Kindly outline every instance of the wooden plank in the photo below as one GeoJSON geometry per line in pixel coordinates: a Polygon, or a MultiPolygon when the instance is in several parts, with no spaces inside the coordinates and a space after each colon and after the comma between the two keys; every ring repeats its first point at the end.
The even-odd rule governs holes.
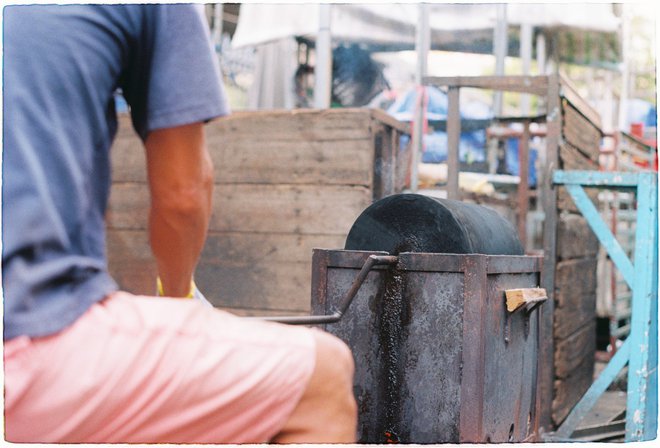
{"type": "MultiPolygon", "coordinates": [[[[231,231],[266,233],[320,234],[346,235],[357,217],[371,202],[371,193],[368,188],[359,186],[269,185],[241,184],[242,185],[223,184],[215,186],[213,198],[213,212],[210,223],[210,231],[226,232],[231,231]]],[[[113,186],[106,219],[109,227],[116,229],[147,229],[149,197],[148,190],[144,184],[130,183],[118,183],[113,186]]]]}
{"type": "Polygon", "coordinates": [[[590,322],[594,321],[596,317],[595,311],[596,301],[596,295],[594,291],[593,293],[587,294],[577,297],[562,297],[562,301],[567,305],[563,307],[555,308],[554,319],[554,334],[557,339],[567,338],[569,335],[590,322]]]}
{"type": "Polygon", "coordinates": [[[225,232],[210,232],[207,238],[201,258],[208,263],[240,264],[262,262],[266,263],[293,262],[309,262],[311,267],[312,253],[314,248],[334,249],[340,249],[344,247],[345,239],[344,235],[314,235],[259,233],[225,232]]]}
{"type": "Polygon", "coordinates": [[[564,139],[590,159],[597,165],[600,153],[600,141],[603,135],[601,130],[595,126],[570,104],[566,101],[562,101],[562,105],[563,121],[562,132],[564,139]]]}
{"type": "Polygon", "coordinates": [[[128,114],[118,114],[118,131],[110,151],[111,162],[112,166],[112,176],[113,182],[146,182],[146,157],[144,147],[141,140],[135,132],[128,114]]]}
{"type": "Polygon", "coordinates": [[[560,215],[557,233],[557,254],[558,260],[563,260],[586,257],[594,257],[598,254],[599,244],[598,239],[589,226],[585,218],[580,215],[574,214],[564,213],[560,215]]]}
{"type": "Polygon", "coordinates": [[[372,163],[373,167],[372,199],[374,201],[397,192],[395,188],[396,176],[396,155],[398,144],[395,145],[390,135],[386,126],[382,125],[375,126],[373,147],[375,151],[374,158],[372,163]]]}
{"type": "Polygon", "coordinates": [[[394,118],[394,117],[383,110],[375,108],[373,109],[369,109],[372,119],[381,123],[389,127],[393,131],[400,133],[407,134],[411,133],[410,125],[408,123],[402,122],[394,118]]]}
{"type": "Polygon", "coordinates": [[[404,146],[401,145],[401,140],[402,134],[398,132],[392,134],[392,147],[395,148],[395,192],[400,193],[406,188],[410,188],[410,178],[412,158],[412,140],[408,139],[408,144],[404,146]]]}
{"type": "MultiPolygon", "coordinates": [[[[580,213],[575,204],[572,198],[564,186],[557,186],[557,209],[561,211],[572,212],[570,213],[578,214],[580,213]]],[[[585,192],[597,208],[599,203],[598,196],[598,190],[591,188],[585,188],[585,192]]]]}
{"type": "Polygon", "coordinates": [[[517,289],[505,290],[506,303],[508,312],[513,312],[526,305],[537,303],[547,300],[547,294],[544,288],[519,288],[517,289]]]}
{"type": "MultiPolygon", "coordinates": [[[[332,235],[269,235],[230,233],[212,233],[208,238],[195,274],[196,282],[207,298],[217,306],[262,310],[266,309],[307,312],[310,305],[312,247],[343,248],[343,238],[332,235]]],[[[155,293],[156,266],[150,248],[146,231],[136,230],[108,230],[107,235],[107,247],[110,273],[123,289],[133,293],[150,295],[155,293]]]]}
{"type": "Polygon", "coordinates": [[[459,76],[457,77],[425,77],[423,83],[427,85],[434,85],[440,87],[451,87],[449,86],[477,88],[535,94],[536,95],[546,95],[548,90],[548,77],[544,76],[459,76]]]}
{"type": "Polygon", "coordinates": [[[274,140],[267,143],[248,139],[235,139],[230,135],[222,134],[213,129],[209,129],[207,140],[214,166],[216,183],[300,184],[349,185],[358,185],[369,186],[373,183],[374,169],[374,141],[369,139],[356,140],[312,141],[303,139],[286,141],[274,140]]]}
{"type": "Polygon", "coordinates": [[[565,142],[560,145],[559,151],[560,157],[560,167],[564,170],[593,170],[597,171],[599,168],[598,164],[589,159],[576,148],[569,143],[565,142]]]}
{"type": "MultiPolygon", "coordinates": [[[[262,141],[261,132],[255,132],[255,137],[236,138],[232,133],[221,127],[209,125],[207,129],[207,143],[214,165],[215,183],[276,183],[299,184],[356,185],[371,185],[373,176],[374,143],[372,139],[343,139],[316,141],[308,140],[301,137],[297,139],[262,141]]],[[[120,129],[111,149],[114,182],[146,182],[146,166],[145,153],[140,139],[133,131],[129,120],[125,116],[120,121],[120,129]]]]}
{"type": "Polygon", "coordinates": [[[248,308],[234,307],[218,306],[217,308],[235,315],[243,317],[254,317],[277,316],[287,316],[291,315],[298,316],[306,316],[311,313],[308,311],[282,310],[274,310],[265,308],[261,309],[257,308],[248,308]]]}
{"type": "Polygon", "coordinates": [[[211,219],[211,229],[215,231],[236,231],[269,233],[320,234],[347,235],[354,221],[365,208],[371,204],[371,193],[368,188],[359,186],[309,186],[273,185],[267,186],[247,185],[220,185],[216,187],[214,195],[214,212],[211,219]]]}
{"type": "Polygon", "coordinates": [[[560,85],[561,83],[560,95],[568,101],[597,128],[602,128],[602,121],[599,113],[577,93],[577,90],[570,80],[560,75],[560,85]]]}
{"type": "Polygon", "coordinates": [[[585,258],[562,261],[557,263],[555,282],[555,306],[560,308],[571,307],[574,301],[579,301],[581,296],[591,295],[596,292],[597,280],[597,258],[585,258]]]}
{"type": "Polygon", "coordinates": [[[144,183],[128,182],[124,183],[113,183],[110,193],[106,215],[106,227],[109,229],[122,229],[143,230],[147,229],[148,217],[150,202],[150,198],[148,186],[144,183]]]}
{"type": "Polygon", "coordinates": [[[545,164],[541,168],[540,188],[543,208],[545,216],[543,231],[544,267],[541,274],[541,286],[551,295],[544,305],[544,311],[541,316],[540,331],[540,340],[545,342],[539,348],[539,388],[540,414],[539,419],[540,427],[548,430],[552,430],[552,407],[554,384],[553,359],[554,347],[553,332],[554,296],[556,253],[557,214],[557,193],[552,184],[552,172],[559,167],[559,148],[561,129],[561,114],[559,102],[559,81],[557,75],[549,75],[548,80],[548,85],[546,93],[547,121],[546,154],[545,164]]]}
{"type": "Polygon", "coordinates": [[[554,360],[555,376],[558,378],[565,378],[571,375],[573,371],[580,367],[585,359],[589,359],[593,365],[596,346],[595,318],[594,320],[585,325],[565,339],[559,339],[555,340],[555,351],[554,360]]]}
{"type": "Polygon", "coordinates": [[[593,372],[594,360],[584,359],[582,363],[574,370],[573,374],[565,378],[557,378],[554,382],[554,398],[552,402],[552,419],[554,424],[558,425],[563,421],[587,390],[593,381],[593,372]]]}
{"type": "Polygon", "coordinates": [[[311,307],[311,262],[286,262],[232,263],[231,265],[222,263],[210,263],[202,260],[196,270],[196,282],[207,298],[216,306],[221,307],[308,312],[311,307]]]}
{"type": "Polygon", "coordinates": [[[156,289],[157,267],[149,245],[147,232],[143,231],[120,230],[108,229],[106,233],[106,241],[109,272],[118,284],[122,290],[141,295],[155,295],[156,289]]]}
{"type": "Polygon", "coordinates": [[[326,109],[328,110],[254,111],[240,111],[213,121],[207,125],[208,133],[220,133],[235,139],[247,139],[251,141],[264,143],[278,140],[285,141],[299,140],[312,141],[328,141],[359,139],[370,139],[372,135],[372,119],[370,109],[326,109]]]}

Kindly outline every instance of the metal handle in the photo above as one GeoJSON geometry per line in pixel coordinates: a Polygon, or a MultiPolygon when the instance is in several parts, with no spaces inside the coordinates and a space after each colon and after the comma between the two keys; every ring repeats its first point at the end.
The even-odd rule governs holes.
{"type": "Polygon", "coordinates": [[[369,273],[374,266],[383,265],[392,265],[398,262],[398,256],[380,255],[370,255],[367,259],[344,297],[340,302],[338,308],[334,313],[327,315],[297,316],[276,316],[250,317],[247,319],[256,319],[294,325],[313,325],[334,323],[339,321],[346,311],[369,273]]]}

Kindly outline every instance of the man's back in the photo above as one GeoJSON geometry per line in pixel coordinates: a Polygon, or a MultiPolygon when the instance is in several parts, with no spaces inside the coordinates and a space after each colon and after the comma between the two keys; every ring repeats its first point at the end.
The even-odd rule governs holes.
{"type": "MultiPolygon", "coordinates": [[[[199,31],[206,24],[193,8],[177,9],[175,5],[125,5],[121,6],[70,5],[66,6],[12,6],[4,9],[4,52],[3,269],[3,285],[5,293],[5,340],[19,335],[42,336],[54,333],[72,322],[94,303],[118,288],[107,272],[105,257],[104,216],[110,182],[109,148],[117,127],[113,93],[120,87],[129,102],[135,127],[143,138],[160,124],[175,125],[181,117],[171,118],[181,108],[200,103],[205,110],[195,119],[204,119],[224,113],[225,108],[218,100],[218,79],[207,76],[199,80],[206,88],[196,90],[174,85],[179,77],[177,70],[194,70],[198,64],[199,50],[193,56],[182,39],[167,35],[180,24],[197,25],[199,31]],[[169,57],[178,58],[181,65],[170,63],[169,57]]],[[[197,38],[197,48],[208,45],[197,38]]],[[[205,38],[204,32],[190,35],[205,38]]]]}

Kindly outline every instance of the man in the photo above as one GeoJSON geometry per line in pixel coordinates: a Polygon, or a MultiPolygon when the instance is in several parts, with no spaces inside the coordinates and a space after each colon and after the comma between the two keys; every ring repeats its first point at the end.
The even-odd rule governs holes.
{"type": "Polygon", "coordinates": [[[244,320],[185,298],[196,294],[192,275],[205,239],[211,209],[212,165],[204,141],[203,123],[228,112],[201,7],[187,5],[70,5],[66,6],[13,6],[4,8],[4,93],[2,218],[3,258],[5,409],[6,439],[13,442],[235,443],[285,442],[353,442],[355,435],[356,411],[351,389],[353,366],[350,351],[338,339],[319,331],[244,320]],[[112,94],[120,87],[130,107],[134,126],[145,145],[151,201],[150,238],[165,297],[143,297],[121,292],[108,274],[105,256],[104,214],[110,185],[109,149],[117,127],[112,94]]]}

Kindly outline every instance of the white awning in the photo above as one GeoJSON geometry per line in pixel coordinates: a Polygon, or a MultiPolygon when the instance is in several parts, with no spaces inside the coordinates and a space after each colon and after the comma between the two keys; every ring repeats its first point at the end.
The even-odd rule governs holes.
{"type": "MultiPolygon", "coordinates": [[[[355,41],[397,45],[414,44],[418,5],[411,3],[399,4],[332,4],[332,35],[335,40],[355,41]]],[[[232,42],[233,47],[255,45],[287,37],[299,36],[313,39],[318,30],[319,20],[318,4],[263,4],[245,3],[241,7],[237,29],[232,42]]],[[[507,9],[507,18],[509,25],[517,26],[525,21],[535,26],[547,28],[569,28],[612,33],[618,29],[619,18],[614,15],[611,3],[568,3],[562,4],[510,3],[507,9]]],[[[492,29],[496,19],[496,4],[447,3],[441,4],[430,4],[430,21],[432,46],[436,47],[445,44],[447,40],[452,39],[451,33],[492,29]]]]}

